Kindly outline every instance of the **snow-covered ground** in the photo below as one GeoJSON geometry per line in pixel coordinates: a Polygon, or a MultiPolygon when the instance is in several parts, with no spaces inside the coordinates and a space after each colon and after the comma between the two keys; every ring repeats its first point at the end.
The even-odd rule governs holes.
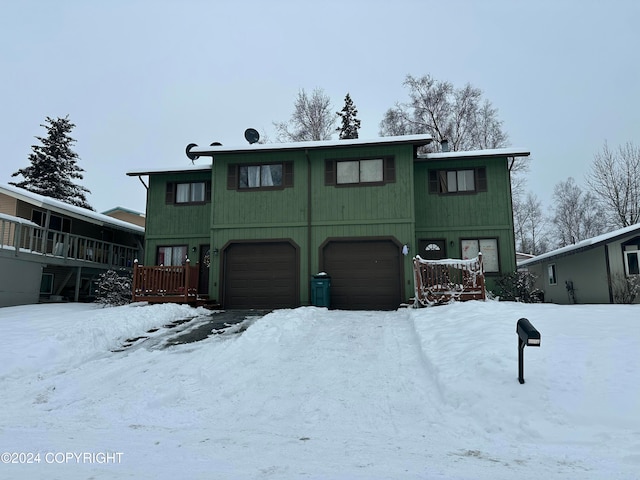
{"type": "MultiPolygon", "coordinates": [[[[162,348],[175,329],[162,328],[171,321],[209,313],[176,305],[134,305],[104,309],[80,303],[0,308],[0,478],[23,479],[177,479],[541,479],[638,479],[640,470],[640,305],[573,306],[529,305],[488,301],[392,312],[343,312],[311,307],[277,311],[253,322],[241,335],[216,335],[199,342],[162,348]],[[525,349],[525,385],[518,384],[516,320],[525,316],[541,331],[542,347],[525,349]],[[151,337],[119,352],[126,339],[143,335],[151,337]]],[[[206,319],[197,318],[176,328],[195,328],[206,319]]]]}

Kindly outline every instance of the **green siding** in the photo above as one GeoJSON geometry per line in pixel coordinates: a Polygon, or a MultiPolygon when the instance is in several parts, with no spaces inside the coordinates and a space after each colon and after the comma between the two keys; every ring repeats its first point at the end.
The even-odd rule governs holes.
{"type": "MultiPolygon", "coordinates": [[[[461,238],[498,238],[501,273],[515,270],[515,257],[509,181],[506,158],[462,160],[415,161],[413,145],[393,145],[363,146],[353,145],[339,148],[241,152],[225,152],[215,155],[212,172],[187,172],[175,174],[154,174],[150,176],[147,223],[147,263],[155,261],[156,248],[161,245],[188,244],[190,260],[196,261],[199,248],[193,253],[191,248],[208,243],[220,252],[231,242],[246,240],[287,240],[298,246],[300,257],[300,304],[307,304],[309,300],[309,277],[320,270],[321,246],[329,239],[348,239],[369,238],[392,239],[400,245],[410,244],[410,252],[402,261],[406,300],[413,295],[412,259],[420,238],[446,238],[449,257],[459,257],[461,238]],[[325,185],[325,160],[364,159],[394,157],[395,181],[381,185],[353,186],[325,185]],[[279,190],[229,189],[227,185],[228,165],[291,162],[293,166],[293,186],[279,190]],[[444,196],[428,194],[428,169],[485,166],[487,173],[488,191],[471,195],[444,196]],[[212,180],[212,202],[206,205],[188,206],[165,205],[165,186],[168,181],[193,181],[212,180]]],[[[210,271],[210,297],[221,299],[220,281],[222,256],[212,256],[210,271]]]]}
{"type": "Polygon", "coordinates": [[[430,160],[415,163],[415,221],[416,240],[429,238],[438,239],[445,239],[448,258],[461,258],[461,240],[477,238],[497,238],[500,267],[500,275],[487,274],[487,287],[493,290],[496,277],[515,270],[515,248],[509,174],[507,166],[507,159],[503,157],[498,158],[430,160]],[[467,194],[445,194],[429,193],[429,170],[465,169],[485,166],[487,179],[487,191],[467,194]]]}
{"type": "Polygon", "coordinates": [[[145,260],[147,265],[155,264],[157,246],[180,245],[185,244],[189,245],[189,257],[191,261],[197,261],[198,252],[191,252],[192,248],[209,242],[212,202],[200,205],[179,205],[165,204],[166,182],[177,182],[210,181],[212,172],[206,172],[187,172],[176,174],[163,174],[149,175],[148,203],[145,232],[146,241],[145,260]]]}

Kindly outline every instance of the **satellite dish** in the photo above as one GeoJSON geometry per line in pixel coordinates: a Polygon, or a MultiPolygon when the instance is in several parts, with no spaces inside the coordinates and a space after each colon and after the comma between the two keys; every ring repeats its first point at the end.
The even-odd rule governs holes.
{"type": "Polygon", "coordinates": [[[193,162],[200,157],[196,154],[191,152],[192,148],[197,147],[197,144],[193,143],[190,143],[186,148],[186,154],[188,158],[193,162]]]}
{"type": "Polygon", "coordinates": [[[260,137],[258,131],[252,128],[246,129],[244,135],[246,140],[251,144],[256,143],[259,141],[260,137]]]}

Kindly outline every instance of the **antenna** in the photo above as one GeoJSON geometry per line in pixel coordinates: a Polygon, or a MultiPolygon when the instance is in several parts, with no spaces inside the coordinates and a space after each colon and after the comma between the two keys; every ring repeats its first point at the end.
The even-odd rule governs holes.
{"type": "Polygon", "coordinates": [[[248,128],[244,133],[245,138],[249,143],[250,144],[256,143],[259,141],[260,137],[258,131],[252,128],[248,128]]]}

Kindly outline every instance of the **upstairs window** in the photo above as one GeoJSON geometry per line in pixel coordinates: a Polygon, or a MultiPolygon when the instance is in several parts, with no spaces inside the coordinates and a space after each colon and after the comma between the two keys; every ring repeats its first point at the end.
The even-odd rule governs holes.
{"type": "Polygon", "coordinates": [[[186,205],[195,204],[203,204],[211,201],[211,181],[200,181],[198,182],[168,182],[166,186],[166,204],[186,205]]]}
{"type": "Polygon", "coordinates": [[[338,160],[326,160],[325,167],[325,185],[347,186],[358,185],[381,185],[388,183],[395,182],[395,163],[393,157],[384,157],[382,158],[360,159],[338,160]]]}
{"type": "Polygon", "coordinates": [[[282,163],[269,164],[233,165],[229,165],[228,169],[227,186],[228,189],[244,191],[253,190],[275,190],[293,186],[293,162],[284,162],[282,163]]]}
{"type": "Polygon", "coordinates": [[[443,194],[460,194],[482,192],[487,191],[487,186],[486,169],[483,167],[472,169],[442,170],[429,170],[429,192],[443,194]]]}

